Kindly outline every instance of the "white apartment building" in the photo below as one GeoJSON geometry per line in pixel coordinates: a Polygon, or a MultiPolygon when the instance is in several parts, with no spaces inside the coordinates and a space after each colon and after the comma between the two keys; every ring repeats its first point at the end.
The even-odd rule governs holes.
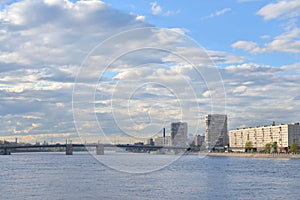
{"type": "Polygon", "coordinates": [[[175,123],[171,123],[171,141],[173,146],[181,146],[183,147],[188,145],[188,136],[187,138],[188,127],[186,122],[177,122],[175,123]]]}
{"type": "Polygon", "coordinates": [[[286,124],[276,125],[274,124],[270,126],[262,126],[246,128],[242,128],[235,130],[229,131],[229,136],[230,146],[232,150],[241,150],[239,151],[245,150],[245,144],[247,141],[251,141],[254,148],[258,150],[264,149],[265,145],[269,143],[277,142],[278,146],[281,151],[285,151],[293,143],[297,143],[300,147],[300,126],[298,122],[294,124],[286,124]]]}
{"type": "Polygon", "coordinates": [[[212,149],[216,147],[223,147],[228,145],[227,125],[227,115],[217,114],[209,114],[205,116],[205,145],[207,149],[212,149]]]}

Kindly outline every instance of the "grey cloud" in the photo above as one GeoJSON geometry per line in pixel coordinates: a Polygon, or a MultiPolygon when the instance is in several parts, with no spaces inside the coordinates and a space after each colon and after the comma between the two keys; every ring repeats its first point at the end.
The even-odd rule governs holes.
{"type": "Polygon", "coordinates": [[[19,100],[7,100],[3,101],[3,99],[0,103],[0,108],[1,106],[0,113],[1,115],[5,115],[12,114],[12,115],[17,114],[23,114],[32,112],[36,112],[42,109],[42,103],[37,100],[23,100],[17,99],[19,100]]]}

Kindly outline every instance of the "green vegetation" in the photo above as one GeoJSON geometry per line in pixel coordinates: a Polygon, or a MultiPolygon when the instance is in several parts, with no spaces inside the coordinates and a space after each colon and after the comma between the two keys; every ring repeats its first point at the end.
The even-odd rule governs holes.
{"type": "Polygon", "coordinates": [[[272,148],[272,144],[271,143],[267,143],[265,146],[265,150],[264,148],[265,153],[270,153],[272,148]]]}
{"type": "Polygon", "coordinates": [[[261,151],[259,152],[264,153],[278,153],[278,146],[277,142],[272,142],[274,143],[268,143],[266,144],[264,149],[261,151]]]}
{"type": "Polygon", "coordinates": [[[271,148],[271,153],[278,153],[278,146],[277,142],[273,142],[271,145],[272,149],[271,148]]]}
{"type": "Polygon", "coordinates": [[[253,148],[253,145],[251,141],[247,141],[245,144],[245,148],[246,152],[250,152],[253,148]]]}
{"type": "Polygon", "coordinates": [[[300,151],[298,145],[296,143],[292,143],[290,146],[290,150],[288,151],[295,153],[299,153],[300,151]]]}

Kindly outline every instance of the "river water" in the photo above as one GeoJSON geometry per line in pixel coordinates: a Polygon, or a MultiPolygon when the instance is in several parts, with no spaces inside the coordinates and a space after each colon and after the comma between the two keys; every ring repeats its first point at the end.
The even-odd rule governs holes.
{"type": "Polygon", "coordinates": [[[102,155],[103,160],[120,160],[122,156],[121,164],[128,160],[136,166],[136,174],[132,168],[128,171],[120,169],[111,169],[112,167],[101,163],[96,158],[102,157],[85,153],[76,153],[72,156],[67,156],[62,153],[23,153],[6,156],[0,156],[0,199],[126,199],[232,199],[300,199],[300,159],[272,159],[229,157],[203,157],[195,155],[187,155],[176,158],[172,155],[130,154],[114,153],[102,155]],[[145,171],[155,160],[156,170],[145,171]],[[174,161],[166,165],[164,161],[169,159],[174,161]],[[160,161],[164,167],[159,166],[160,161]]]}

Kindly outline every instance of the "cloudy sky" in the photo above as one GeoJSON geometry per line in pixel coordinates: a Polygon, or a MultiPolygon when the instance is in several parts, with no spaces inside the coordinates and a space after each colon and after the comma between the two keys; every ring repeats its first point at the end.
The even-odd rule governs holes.
{"type": "Polygon", "coordinates": [[[190,134],[204,134],[204,115],[208,113],[227,113],[229,130],[244,126],[253,126],[271,124],[273,120],[277,123],[292,123],[300,121],[300,26],[299,22],[300,8],[300,0],[235,0],[202,2],[195,0],[188,1],[168,0],[157,1],[109,0],[104,1],[92,0],[79,1],[71,0],[0,0],[0,138],[11,140],[17,138],[22,141],[34,142],[36,141],[61,142],[67,139],[78,140],[94,140],[106,136],[113,142],[122,142],[128,135],[131,140],[152,137],[156,134],[160,134],[163,127],[170,131],[170,121],[188,121],[190,134]]]}

